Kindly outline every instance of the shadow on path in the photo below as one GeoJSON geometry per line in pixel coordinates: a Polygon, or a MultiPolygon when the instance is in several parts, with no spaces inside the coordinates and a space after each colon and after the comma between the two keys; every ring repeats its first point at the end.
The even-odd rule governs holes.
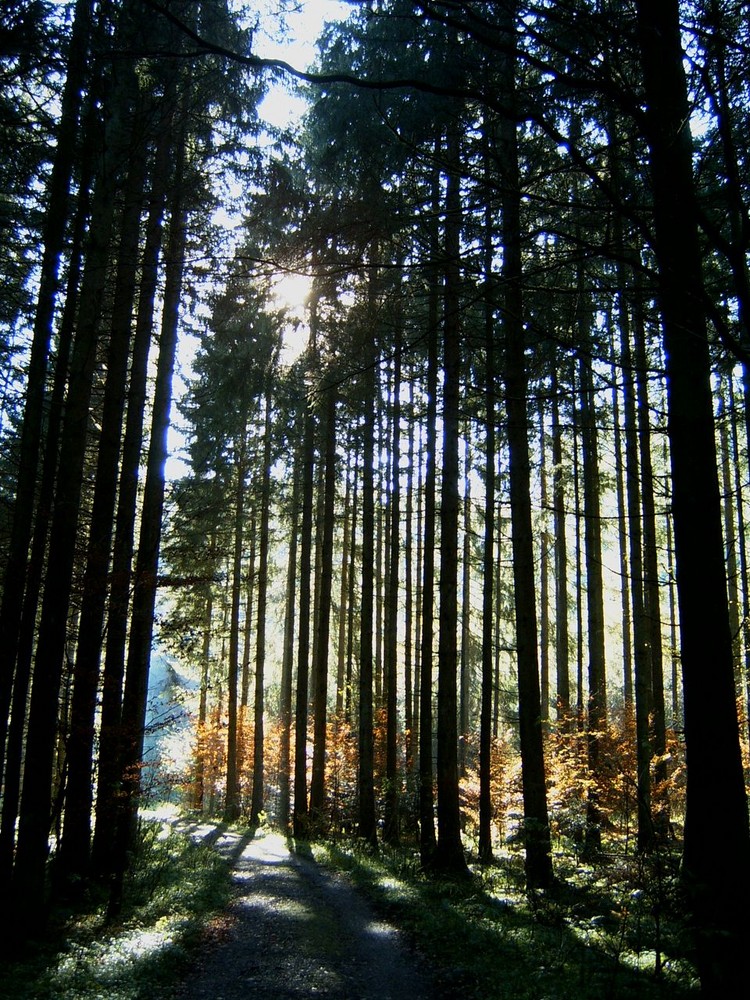
{"type": "Polygon", "coordinates": [[[318,996],[338,1000],[432,1000],[436,995],[426,973],[395,928],[381,920],[343,875],[322,869],[311,858],[291,853],[283,836],[273,832],[239,834],[220,825],[179,823],[179,827],[198,839],[212,843],[233,865],[236,893],[220,933],[215,935],[175,993],[176,1000],[301,1000],[318,996]]]}

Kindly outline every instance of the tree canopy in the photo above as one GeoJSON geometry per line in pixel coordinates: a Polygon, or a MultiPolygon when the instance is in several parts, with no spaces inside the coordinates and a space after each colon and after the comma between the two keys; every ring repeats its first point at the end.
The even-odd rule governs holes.
{"type": "Polygon", "coordinates": [[[0,760],[3,772],[0,883],[19,913],[15,934],[23,940],[46,904],[106,879],[116,915],[147,787],[150,656],[165,649],[192,679],[192,740],[183,757],[152,769],[192,809],[275,823],[301,837],[355,834],[371,846],[415,844],[423,870],[463,878],[520,843],[528,891],[556,892],[555,837],[599,865],[613,842],[643,858],[678,854],[695,964],[705,996],[738,997],[744,968],[750,864],[747,797],[750,649],[745,497],[748,474],[750,29],[744,3],[430,0],[367,0],[321,30],[311,67],[262,55],[261,36],[283,22],[285,2],[257,10],[223,0],[86,0],[57,4],[12,3],[0,24],[1,244],[0,548],[4,569],[0,620],[0,760]],[[306,100],[304,117],[286,130],[262,122],[262,97],[282,82],[306,100]]]}

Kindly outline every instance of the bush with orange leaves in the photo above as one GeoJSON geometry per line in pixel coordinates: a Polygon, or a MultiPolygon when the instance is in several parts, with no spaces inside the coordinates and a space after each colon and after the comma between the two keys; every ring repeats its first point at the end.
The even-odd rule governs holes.
{"type": "MultiPolygon", "coordinates": [[[[520,759],[512,744],[512,735],[508,730],[492,739],[490,755],[490,794],[492,813],[493,841],[505,840],[509,847],[514,845],[518,826],[523,813],[522,800],[520,759]]],[[[479,809],[480,785],[478,736],[470,733],[465,738],[465,757],[471,763],[466,769],[460,783],[461,807],[464,834],[472,841],[477,841],[479,836],[479,809]]]]}
{"type": "MultiPolygon", "coordinates": [[[[637,762],[634,718],[632,712],[626,710],[620,716],[611,718],[602,730],[594,733],[578,727],[569,720],[550,725],[545,737],[550,827],[560,846],[564,838],[582,844],[585,828],[588,796],[594,790],[603,827],[612,836],[626,843],[634,836],[637,813],[637,762]],[[593,738],[598,742],[598,772],[594,774],[589,765],[589,745],[593,738]]],[[[673,833],[684,811],[684,749],[676,733],[668,729],[665,754],[651,759],[651,799],[656,829],[673,833]],[[670,823],[670,814],[676,820],[670,823]]]]}

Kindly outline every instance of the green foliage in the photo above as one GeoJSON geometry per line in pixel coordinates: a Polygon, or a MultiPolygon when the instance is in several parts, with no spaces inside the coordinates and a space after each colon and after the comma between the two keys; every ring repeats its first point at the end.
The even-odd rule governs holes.
{"type": "Polygon", "coordinates": [[[429,962],[445,995],[467,998],[533,1000],[546,997],[600,1000],[606,998],[680,998],[698,995],[694,972],[686,956],[677,877],[676,855],[664,853],[644,859],[625,855],[614,857],[605,867],[585,868],[575,861],[565,873],[565,886],[550,894],[525,894],[521,864],[509,858],[501,866],[476,871],[470,882],[437,880],[421,874],[415,853],[391,850],[375,856],[357,845],[314,844],[315,860],[344,871],[396,925],[405,929],[429,962]]]}
{"type": "Polygon", "coordinates": [[[49,937],[42,946],[37,941],[20,959],[0,963],[0,999],[11,1000],[92,1000],[105,996],[110,1000],[146,1000],[168,995],[169,985],[213,913],[225,906],[229,897],[229,874],[225,862],[209,847],[196,843],[159,822],[142,823],[137,851],[126,885],[123,911],[116,925],[105,924],[105,895],[92,899],[86,911],[54,912],[49,937]]]}

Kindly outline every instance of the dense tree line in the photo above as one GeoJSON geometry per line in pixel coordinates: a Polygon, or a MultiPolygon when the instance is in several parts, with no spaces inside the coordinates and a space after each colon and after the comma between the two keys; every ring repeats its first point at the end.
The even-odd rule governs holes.
{"type": "MultiPolygon", "coordinates": [[[[20,93],[28,86],[43,108],[58,105],[60,113],[19,125],[19,132],[42,130],[53,151],[51,161],[37,157],[35,182],[20,202],[37,227],[9,216],[8,241],[27,262],[28,308],[14,314],[20,368],[10,375],[6,414],[17,459],[14,490],[9,490],[2,609],[2,734],[3,744],[2,883],[17,907],[20,934],[36,918],[44,892],[50,831],[65,812],[55,870],[62,888],[95,870],[118,877],[126,861],[140,758],[164,489],[164,464],[176,341],[189,246],[211,236],[188,225],[208,204],[207,166],[220,152],[210,118],[224,105],[227,145],[235,128],[252,120],[253,94],[245,107],[229,107],[222,93],[232,74],[223,66],[159,59],[153,52],[184,46],[180,32],[161,22],[162,37],[146,36],[142,6],[80,2],[66,11],[19,5],[9,27],[36,25],[41,43],[9,47],[5,65],[20,93]],[[149,456],[141,497],[138,482],[144,442],[149,456]],[[92,808],[95,741],[98,771],[96,813],[92,808]],[[156,371],[153,391],[149,390],[149,354],[156,371]],[[36,79],[46,59],[50,76],[36,79]]],[[[236,41],[240,36],[222,8],[187,9],[183,12],[207,33],[236,41]]],[[[5,153],[10,172],[14,144],[5,153]]]]}
{"type": "Polygon", "coordinates": [[[117,912],[140,799],[149,662],[160,581],[164,612],[161,637],[198,675],[196,735],[187,797],[193,807],[260,822],[267,813],[298,837],[352,829],[369,844],[416,842],[424,869],[466,876],[474,815],[478,857],[489,864],[514,810],[529,890],[553,890],[552,834],[575,838],[591,859],[618,830],[612,787],[630,781],[642,856],[682,844],[682,886],[695,933],[697,965],[706,995],[736,996],[746,936],[750,849],[744,769],[750,691],[747,562],[743,500],[748,438],[748,28],[741,3],[518,3],[369,1],[322,34],[317,65],[307,72],[256,56],[249,24],[224,3],[75,2],[62,12],[39,3],[13,5],[0,35],[4,89],[0,123],[23,155],[3,154],[3,416],[4,433],[0,709],[3,777],[0,877],[25,935],[44,901],[104,878],[117,912]],[[255,143],[262,80],[281,71],[304,79],[310,107],[300,132],[255,143]],[[164,469],[178,331],[200,338],[181,409],[189,471],[167,484],[164,469]],[[231,171],[243,191],[241,233],[225,263],[220,235],[205,222],[231,171]],[[302,354],[288,358],[293,323],[272,292],[281,273],[309,276],[302,354]]]}

